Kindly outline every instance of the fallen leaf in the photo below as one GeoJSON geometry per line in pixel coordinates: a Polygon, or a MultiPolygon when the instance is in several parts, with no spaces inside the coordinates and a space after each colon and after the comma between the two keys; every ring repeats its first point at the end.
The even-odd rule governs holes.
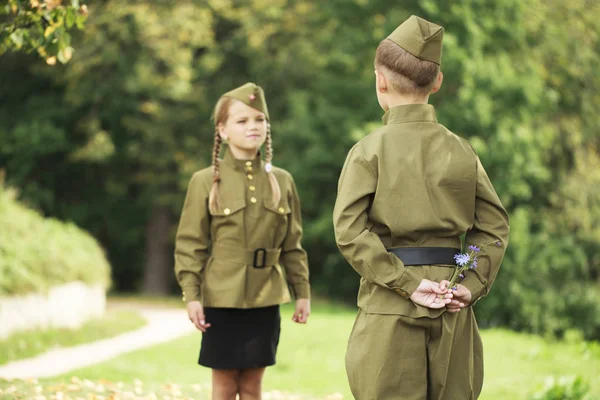
{"type": "Polygon", "coordinates": [[[197,392],[198,392],[202,390],[202,386],[199,384],[193,384],[192,387],[193,390],[197,392]]]}

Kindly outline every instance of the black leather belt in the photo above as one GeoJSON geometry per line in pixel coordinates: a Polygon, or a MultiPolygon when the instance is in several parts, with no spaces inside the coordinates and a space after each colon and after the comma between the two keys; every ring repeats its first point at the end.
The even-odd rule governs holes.
{"type": "Polygon", "coordinates": [[[390,248],[386,251],[393,253],[402,261],[404,265],[421,265],[444,264],[448,264],[455,265],[454,255],[460,253],[460,249],[444,247],[402,247],[398,248],[390,248]]]}

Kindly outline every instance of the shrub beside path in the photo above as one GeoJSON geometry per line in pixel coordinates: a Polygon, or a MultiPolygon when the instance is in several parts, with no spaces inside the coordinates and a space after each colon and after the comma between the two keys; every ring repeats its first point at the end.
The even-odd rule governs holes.
{"type": "Polygon", "coordinates": [[[157,308],[136,307],[137,311],[148,321],[147,325],[137,330],[99,341],[74,347],[54,349],[36,357],[12,362],[0,366],[0,378],[11,379],[46,378],[65,374],[73,370],[99,363],[110,359],[122,354],[172,340],[195,331],[193,324],[189,321],[185,309],[157,308]]]}

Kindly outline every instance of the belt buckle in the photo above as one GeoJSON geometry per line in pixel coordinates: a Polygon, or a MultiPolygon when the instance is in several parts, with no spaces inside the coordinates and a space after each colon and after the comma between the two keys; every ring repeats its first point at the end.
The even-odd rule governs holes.
{"type": "Polygon", "coordinates": [[[259,248],[254,251],[253,266],[255,268],[263,268],[265,267],[266,257],[267,252],[265,248],[259,248]],[[262,254],[261,265],[257,264],[258,259],[261,252],[262,254]]]}

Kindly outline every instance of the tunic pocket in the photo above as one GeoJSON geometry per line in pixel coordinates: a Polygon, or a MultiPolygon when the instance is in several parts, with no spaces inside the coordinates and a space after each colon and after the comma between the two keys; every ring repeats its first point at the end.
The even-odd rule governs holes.
{"type": "Polygon", "coordinates": [[[245,199],[241,199],[233,200],[227,200],[223,201],[218,210],[214,212],[210,211],[211,216],[221,216],[226,217],[234,215],[241,210],[246,207],[245,199]]]}
{"type": "Polygon", "coordinates": [[[211,236],[214,242],[228,242],[232,240],[237,242],[244,237],[244,213],[243,211],[246,206],[245,199],[241,199],[231,200],[223,199],[219,209],[214,212],[210,211],[211,217],[211,236]]]}
{"type": "Polygon", "coordinates": [[[273,205],[272,201],[266,199],[263,201],[263,205],[267,212],[265,217],[269,219],[270,225],[274,227],[274,231],[276,232],[276,237],[281,237],[285,236],[289,222],[291,211],[290,205],[286,200],[282,199],[278,205],[273,205]]]}

